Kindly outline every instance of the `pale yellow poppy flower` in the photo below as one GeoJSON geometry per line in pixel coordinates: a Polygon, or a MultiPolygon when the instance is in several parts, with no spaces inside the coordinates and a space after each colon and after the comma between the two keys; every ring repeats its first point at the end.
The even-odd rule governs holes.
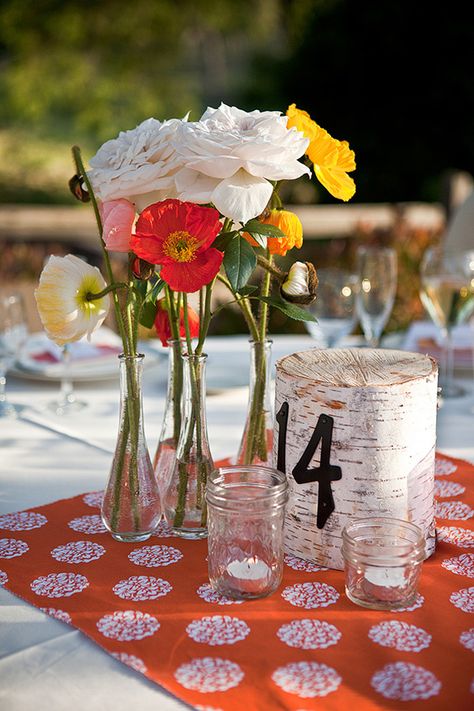
{"type": "Polygon", "coordinates": [[[61,346],[78,340],[87,334],[88,338],[102,324],[108,313],[110,303],[109,294],[97,300],[87,300],[87,293],[100,293],[107,285],[99,270],[73,255],[62,257],[51,256],[43,270],[35,294],[39,314],[44,328],[49,338],[61,346]]]}

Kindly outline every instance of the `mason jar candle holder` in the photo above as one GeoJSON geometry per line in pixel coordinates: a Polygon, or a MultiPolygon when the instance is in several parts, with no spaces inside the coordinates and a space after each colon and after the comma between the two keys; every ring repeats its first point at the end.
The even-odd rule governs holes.
{"type": "Polygon", "coordinates": [[[223,467],[213,471],[208,479],[206,495],[208,507],[208,561],[209,579],[213,588],[224,596],[236,599],[248,599],[265,597],[275,591],[282,579],[283,565],[283,529],[286,503],[288,498],[288,485],[285,475],[272,468],[255,465],[223,467]]]}
{"type": "Polygon", "coordinates": [[[409,522],[392,518],[367,518],[355,520],[346,526],[342,533],[342,550],[345,566],[345,588],[348,598],[357,605],[373,609],[395,609],[408,607],[413,603],[417,593],[417,587],[422,564],[425,557],[425,542],[423,534],[419,527],[409,522]]]}

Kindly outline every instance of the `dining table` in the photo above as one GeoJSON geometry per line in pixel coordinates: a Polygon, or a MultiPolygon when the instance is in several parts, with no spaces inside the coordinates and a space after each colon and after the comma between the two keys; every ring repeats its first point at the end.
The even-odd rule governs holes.
{"type": "MultiPolygon", "coordinates": [[[[8,399],[20,408],[17,418],[3,418],[0,422],[0,516],[27,510],[103,489],[108,476],[117,435],[119,402],[118,366],[117,373],[102,379],[82,378],[74,383],[76,394],[86,405],[78,412],[57,415],[47,406],[59,392],[58,378],[40,377],[14,369],[8,377],[8,399]]],[[[183,708],[218,709],[214,701],[209,705],[203,693],[203,700],[193,705],[186,696],[182,698],[106,651],[76,627],[47,614],[21,597],[0,586],[0,707],[6,711],[60,711],[67,709],[126,711],[137,707],[142,711],[170,711],[183,708]]],[[[214,462],[235,456],[246,416],[248,392],[249,347],[246,335],[231,336],[209,336],[206,342],[208,356],[206,404],[209,436],[214,462]]],[[[465,371],[459,379],[466,389],[465,396],[442,401],[437,417],[437,452],[474,464],[474,376],[465,371]]],[[[147,341],[146,346],[150,361],[143,373],[143,402],[146,439],[152,457],[157,446],[164,410],[167,379],[167,352],[157,341],[147,341]]],[[[314,341],[307,335],[274,335],[273,340],[273,361],[286,354],[314,347],[314,341]]],[[[318,698],[318,708],[339,709],[336,693],[318,698]]],[[[380,708],[419,708],[416,704],[392,702],[380,695],[380,708]]],[[[293,697],[288,709],[314,708],[313,700],[293,697]]],[[[255,707],[255,711],[286,708],[279,704],[255,707]]],[[[254,707],[243,700],[242,711],[251,711],[254,707]]],[[[429,700],[419,702],[421,708],[431,708],[429,700]]],[[[273,641],[268,640],[268,655],[272,654],[273,641]]],[[[304,652],[298,649],[298,659],[304,661],[304,652]]],[[[157,644],[156,655],[166,654],[157,644]]],[[[362,655],[359,661],[362,670],[365,661],[362,655]]],[[[462,582],[466,588],[470,581],[466,577],[462,582]]],[[[372,697],[370,708],[378,708],[372,697]]],[[[364,708],[362,694],[360,708],[364,708]]]]}

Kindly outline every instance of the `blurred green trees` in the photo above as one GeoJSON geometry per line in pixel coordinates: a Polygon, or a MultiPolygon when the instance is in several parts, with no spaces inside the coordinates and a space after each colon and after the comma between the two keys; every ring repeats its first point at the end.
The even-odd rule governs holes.
{"type": "Polygon", "coordinates": [[[195,120],[206,105],[217,105],[221,100],[247,108],[281,109],[294,100],[336,137],[349,140],[357,155],[358,201],[436,199],[438,178],[448,167],[474,171],[473,95],[469,67],[474,36],[473,7],[453,0],[448,7],[423,0],[410,4],[392,0],[155,0],[91,0],[87,4],[67,0],[1,0],[0,13],[0,201],[70,201],[63,183],[70,172],[69,146],[80,142],[87,158],[105,140],[151,116],[161,119],[190,113],[195,120]]]}

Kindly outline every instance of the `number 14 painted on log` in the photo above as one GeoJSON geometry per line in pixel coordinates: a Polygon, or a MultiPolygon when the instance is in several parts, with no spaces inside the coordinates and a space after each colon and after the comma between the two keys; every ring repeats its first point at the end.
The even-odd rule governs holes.
{"type": "MultiPolygon", "coordinates": [[[[339,466],[330,464],[330,460],[334,419],[330,415],[321,414],[318,419],[315,429],[304,451],[291,473],[298,484],[303,484],[313,482],[318,482],[318,493],[317,526],[319,530],[323,528],[335,507],[331,486],[331,482],[342,479],[342,472],[339,466]],[[321,454],[319,467],[308,469],[310,462],[320,442],[321,442],[321,454]]],[[[279,425],[277,463],[277,469],[286,474],[286,442],[289,407],[287,402],[285,401],[276,415],[276,419],[279,425]]]]}

